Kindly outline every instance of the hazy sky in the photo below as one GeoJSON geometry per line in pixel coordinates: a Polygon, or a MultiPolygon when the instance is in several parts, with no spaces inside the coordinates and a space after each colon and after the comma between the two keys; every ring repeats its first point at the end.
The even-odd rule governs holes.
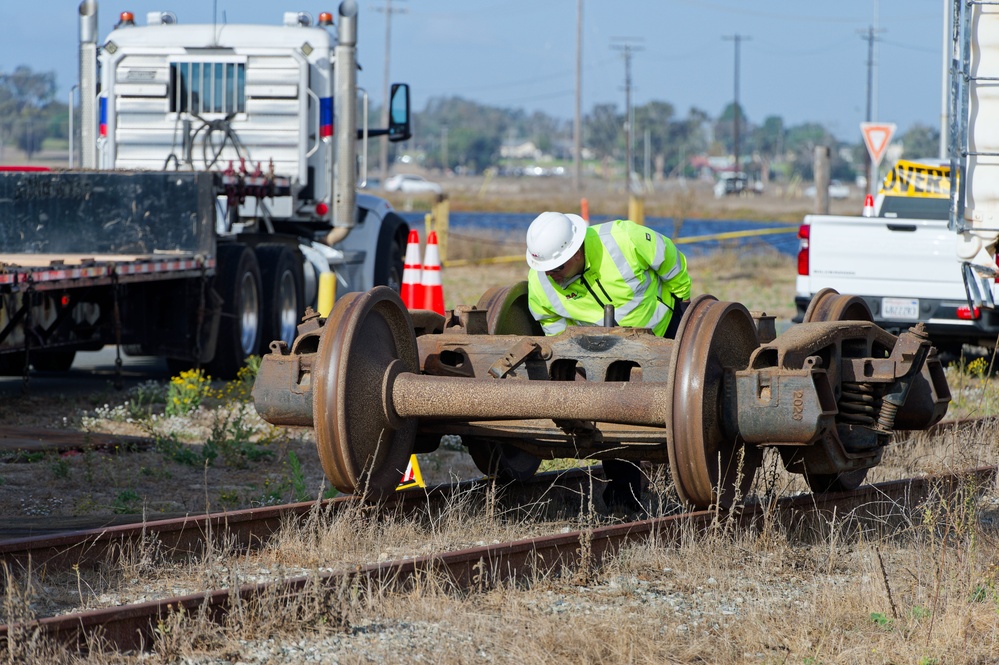
{"type": "MultiPolygon", "coordinates": [[[[901,132],[918,123],[940,126],[944,0],[583,0],[583,113],[598,103],[612,103],[625,110],[625,58],[615,45],[632,44],[633,105],[655,100],[671,102],[682,116],[693,105],[716,117],[735,96],[735,35],[741,36],[739,99],[750,121],[758,123],[771,114],[782,116],[789,125],[810,121],[821,122],[840,138],[858,141],[867,106],[868,29],[877,26],[874,120],[897,123],[901,132]]],[[[392,0],[390,63],[392,80],[411,83],[415,110],[421,110],[430,97],[457,95],[492,105],[541,111],[568,120],[574,115],[577,18],[577,0],[392,0]]],[[[0,28],[0,72],[24,63],[39,71],[57,70],[60,98],[65,99],[77,76],[78,5],[77,0],[3,1],[0,28]]],[[[132,10],[141,24],[149,10],[173,10],[181,23],[212,22],[213,5],[219,21],[280,24],[283,11],[336,12],[337,3],[309,0],[100,0],[100,30],[102,43],[122,10],[132,10]]],[[[387,0],[359,0],[359,82],[379,101],[384,81],[387,0]]]]}

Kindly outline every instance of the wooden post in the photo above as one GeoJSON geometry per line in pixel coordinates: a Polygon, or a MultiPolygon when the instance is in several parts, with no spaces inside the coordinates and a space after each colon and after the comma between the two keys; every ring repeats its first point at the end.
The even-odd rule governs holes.
{"type": "Polygon", "coordinates": [[[827,146],[816,146],[814,149],[814,181],[816,194],[815,197],[815,213],[827,215],[830,211],[828,191],[830,179],[830,148],[827,146]]]}

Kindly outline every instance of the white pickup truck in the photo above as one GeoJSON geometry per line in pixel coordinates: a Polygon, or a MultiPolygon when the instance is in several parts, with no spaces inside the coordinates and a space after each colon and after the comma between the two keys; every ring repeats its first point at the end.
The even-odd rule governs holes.
{"type": "Polygon", "coordinates": [[[994,309],[970,306],[960,263],[955,252],[957,236],[948,226],[949,168],[906,162],[899,162],[885,180],[872,217],[807,215],[799,230],[798,271],[795,300],[800,321],[812,297],[824,288],[832,288],[841,293],[860,296],[868,304],[877,324],[896,335],[919,321],[924,323],[931,338],[941,352],[957,355],[964,344],[994,348],[999,332],[999,313],[994,309]]]}

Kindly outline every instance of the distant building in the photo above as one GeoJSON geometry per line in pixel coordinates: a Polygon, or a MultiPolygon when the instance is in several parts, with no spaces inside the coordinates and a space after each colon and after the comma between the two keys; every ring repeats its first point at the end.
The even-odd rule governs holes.
{"type": "Polygon", "coordinates": [[[500,157],[507,159],[515,159],[538,160],[542,158],[542,151],[531,141],[526,141],[510,140],[503,143],[500,149],[500,157]]]}

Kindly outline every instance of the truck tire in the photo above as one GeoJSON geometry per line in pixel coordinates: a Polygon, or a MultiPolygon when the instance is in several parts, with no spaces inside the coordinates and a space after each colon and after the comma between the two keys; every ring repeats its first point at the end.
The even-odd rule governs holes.
{"type": "Polygon", "coordinates": [[[214,357],[206,366],[211,377],[229,380],[234,378],[249,356],[259,353],[262,335],[262,291],[260,269],[254,252],[244,245],[239,243],[218,245],[218,267],[214,282],[214,288],[223,301],[214,357]]]}
{"type": "Polygon", "coordinates": [[[303,261],[301,255],[286,245],[270,243],[257,246],[256,253],[262,279],[263,293],[262,309],[264,334],[262,340],[264,350],[272,340],[283,340],[290,348],[297,334],[297,327],[304,311],[304,288],[303,261]]]}
{"type": "Polygon", "coordinates": [[[70,350],[68,351],[49,351],[45,352],[39,351],[33,352],[31,356],[31,363],[35,370],[46,372],[64,372],[70,369],[75,359],[76,351],[70,350]]]}
{"type": "Polygon", "coordinates": [[[382,285],[388,286],[398,293],[401,289],[405,252],[408,239],[409,227],[405,220],[393,213],[389,213],[384,219],[379,234],[376,252],[373,281],[375,286],[382,285]]]}

